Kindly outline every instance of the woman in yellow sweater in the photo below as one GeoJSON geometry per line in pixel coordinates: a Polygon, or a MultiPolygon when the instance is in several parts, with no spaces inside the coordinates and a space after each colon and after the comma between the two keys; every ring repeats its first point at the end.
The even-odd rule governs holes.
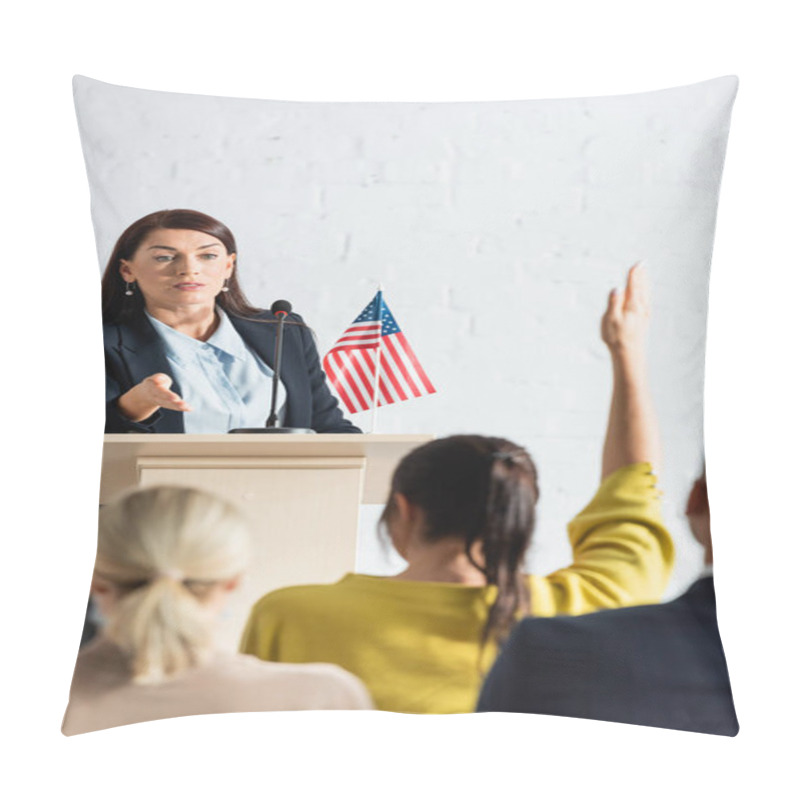
{"type": "Polygon", "coordinates": [[[649,314],[640,267],[631,268],[624,292],[612,291],[602,322],[602,337],[611,354],[614,384],[603,458],[601,486],[592,501],[568,525],[574,563],[545,577],[525,575],[522,570],[533,532],[538,491],[536,470],[526,450],[505,439],[477,436],[455,436],[434,441],[413,451],[398,465],[382,520],[395,547],[408,563],[407,569],[392,578],[349,574],[335,584],[290,587],[269,593],[254,606],[242,639],[242,650],[271,662],[334,662],[364,680],[378,709],[422,713],[470,712],[474,709],[481,680],[514,622],[520,615],[580,614],[610,607],[657,602],[662,596],[673,562],[673,543],[661,520],[659,495],[651,466],[659,461],[657,425],[645,374],[645,333],[649,314]]]}

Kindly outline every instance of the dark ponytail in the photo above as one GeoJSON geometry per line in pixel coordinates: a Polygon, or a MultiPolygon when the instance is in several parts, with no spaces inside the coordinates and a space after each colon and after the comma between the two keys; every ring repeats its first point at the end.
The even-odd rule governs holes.
{"type": "Polygon", "coordinates": [[[535,506],[539,495],[536,469],[528,453],[521,447],[505,439],[472,435],[459,435],[433,441],[411,452],[400,462],[393,476],[390,498],[381,521],[388,524],[395,509],[391,497],[398,492],[423,511],[426,523],[424,537],[431,542],[454,537],[462,538],[468,559],[485,575],[487,584],[497,587],[497,596],[490,610],[482,636],[482,646],[491,640],[498,644],[503,642],[519,613],[530,611],[530,597],[522,570],[525,555],[531,542],[535,521],[535,506]],[[475,544],[482,557],[474,558],[475,544]]]}

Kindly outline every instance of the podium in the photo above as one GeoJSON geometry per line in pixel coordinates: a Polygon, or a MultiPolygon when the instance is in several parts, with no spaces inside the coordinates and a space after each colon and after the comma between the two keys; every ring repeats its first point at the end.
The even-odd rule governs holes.
{"type": "Polygon", "coordinates": [[[111,434],[104,437],[100,495],[101,504],[109,502],[117,494],[133,487],[172,484],[204,489],[232,501],[248,517],[252,528],[251,565],[238,590],[232,595],[219,632],[220,647],[235,649],[252,604],[265,593],[282,586],[334,581],[355,568],[359,510],[360,503],[384,503],[388,496],[391,476],[398,461],[409,451],[433,439],[432,435],[335,434],[300,435],[286,434],[267,435],[251,434],[205,435],[189,434],[111,434]]]}

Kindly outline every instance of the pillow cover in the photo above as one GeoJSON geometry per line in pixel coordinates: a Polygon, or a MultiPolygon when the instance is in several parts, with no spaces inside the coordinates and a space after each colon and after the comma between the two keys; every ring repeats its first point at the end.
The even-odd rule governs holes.
{"type": "MultiPolygon", "coordinates": [[[[535,101],[456,103],[308,103],[195,96],[126,88],[76,76],[75,101],[90,187],[99,261],[119,283],[117,245],[131,224],[161,209],[194,209],[226,224],[236,236],[235,272],[252,305],[266,309],[278,298],[289,297],[313,332],[293,316],[286,325],[287,365],[304,363],[301,378],[285,372],[284,424],[325,432],[447,435],[468,430],[504,436],[525,446],[543,469],[530,571],[546,575],[571,561],[570,542],[559,532],[594,493],[610,389],[609,372],[597,330],[609,289],[623,283],[626,267],[643,260],[651,286],[650,377],[664,441],[669,443],[659,476],[665,523],[675,541],[675,567],[664,600],[676,600],[695,588],[702,555],[685,522],[684,503],[702,462],[702,394],[708,278],[719,188],[737,79],[728,76],[689,86],[627,96],[535,101]],[[381,288],[435,391],[349,416],[315,361],[331,349],[381,288]],[[301,393],[309,397],[307,415],[298,412],[301,393]]],[[[183,451],[154,449],[137,436],[208,432],[201,428],[160,426],[184,414],[164,408],[128,427],[111,428],[104,463],[105,498],[135,481],[136,469],[152,468],[152,482],[184,481],[183,451]],[[124,480],[111,475],[117,446],[133,448],[124,480]],[[113,436],[124,431],[135,435],[120,445],[113,436]],[[135,459],[165,459],[156,466],[135,459]]],[[[342,558],[359,572],[389,575],[403,562],[380,547],[373,531],[381,500],[371,497],[361,508],[357,543],[287,542],[278,581],[261,585],[251,575],[247,605],[270,588],[318,579],[305,566],[342,558]]],[[[191,379],[176,366],[182,357],[178,341],[167,360],[148,361],[137,378],[117,387],[111,404],[148,374],[168,372],[177,386],[191,379]]],[[[246,504],[260,489],[240,462],[227,485],[199,481],[246,504]]],[[[117,382],[131,369],[133,345],[117,328],[107,368],[117,382]]],[[[719,656],[711,591],[705,602],[709,628],[687,643],[708,642],[719,656]]],[[[319,528],[328,513],[327,502],[306,503],[308,516],[295,526],[319,528]]],[[[269,362],[273,338],[261,352],[234,318],[233,326],[261,362],[269,362]]],[[[144,277],[126,273],[118,291],[149,292],[144,277]]],[[[496,708],[589,716],[557,705],[537,709],[496,708]]],[[[600,657],[550,652],[557,663],[600,657]]],[[[601,680],[594,666],[575,680],[585,685],[601,680]]],[[[291,491],[297,471],[273,491],[281,498],[291,491]]],[[[602,628],[581,617],[590,639],[602,628]]],[[[506,654],[530,648],[514,639],[506,654]]],[[[188,278],[181,292],[199,292],[188,278]]],[[[654,718],[625,720],[670,725],[654,718]]],[[[486,693],[480,708],[495,709],[486,693]]],[[[189,405],[205,402],[199,391],[189,405]]]]}

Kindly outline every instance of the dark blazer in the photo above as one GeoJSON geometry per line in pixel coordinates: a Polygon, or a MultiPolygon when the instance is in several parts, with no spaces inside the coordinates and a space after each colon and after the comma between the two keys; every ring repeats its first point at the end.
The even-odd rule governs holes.
{"type": "MultiPolygon", "coordinates": [[[[104,338],[106,381],[106,418],[105,433],[141,432],[146,433],[184,433],[183,412],[161,409],[147,419],[137,423],[128,420],[118,410],[117,401],[120,396],[147,377],[156,373],[166,373],[174,380],[171,389],[180,395],[181,389],[172,372],[160,338],[154,327],[142,312],[128,321],[104,326],[104,338]]],[[[298,314],[289,314],[284,329],[284,347],[281,365],[281,379],[286,388],[287,398],[284,425],[288,427],[306,427],[321,433],[361,433],[360,429],[344,418],[337,401],[328,388],[313,337],[298,314]]],[[[229,314],[230,320],[245,342],[266,363],[274,369],[274,353],[278,321],[270,311],[262,311],[257,317],[245,319],[229,314]]],[[[270,408],[264,408],[265,422],[270,408]]]]}
{"type": "Polygon", "coordinates": [[[679,599],[663,604],[602,611],[577,617],[525,618],[513,631],[485,682],[478,703],[478,711],[512,711],[594,719],[733,736],[739,731],[724,653],[718,630],[713,578],[698,579],[679,599]]]}

